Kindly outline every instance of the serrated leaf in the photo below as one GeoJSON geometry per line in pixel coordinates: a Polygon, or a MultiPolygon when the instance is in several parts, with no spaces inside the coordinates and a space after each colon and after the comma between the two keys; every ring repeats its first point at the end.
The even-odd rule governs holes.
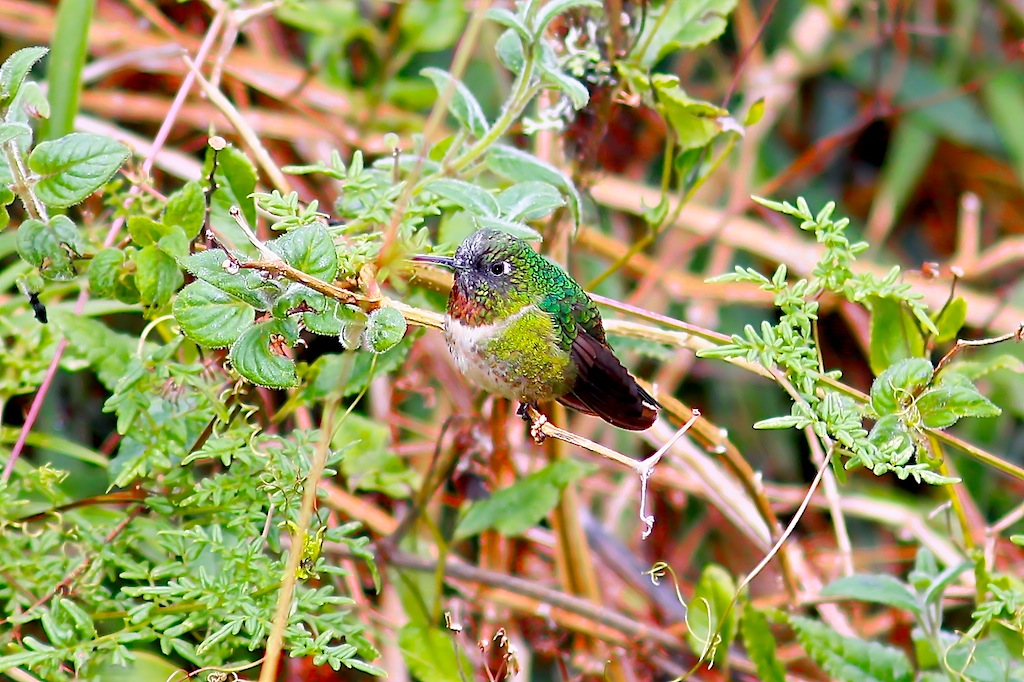
{"type": "Polygon", "coordinates": [[[818,621],[798,616],[790,616],[789,621],[806,652],[819,665],[837,682],[913,682],[913,671],[906,656],[901,650],[853,637],[843,636],[818,621]]]}
{"type": "Polygon", "coordinates": [[[177,296],[172,307],[174,317],[184,333],[201,345],[211,348],[219,348],[228,347],[238,339],[242,333],[254,324],[255,311],[252,307],[204,281],[195,281],[186,286],[177,296]]]}
{"type": "Polygon", "coordinates": [[[146,306],[160,307],[169,302],[173,294],[185,282],[177,261],[173,257],[161,250],[155,244],[141,249],[135,254],[134,259],[136,266],[135,283],[139,291],[142,303],[146,306]]]}
{"type": "Polygon", "coordinates": [[[460,521],[455,532],[455,537],[459,539],[470,537],[491,528],[506,536],[519,535],[533,527],[549,514],[557,504],[563,489],[570,483],[586,475],[593,468],[574,460],[559,460],[494,493],[490,498],[473,503],[460,521]]]}
{"type": "Polygon", "coordinates": [[[515,29],[508,29],[500,36],[495,45],[496,54],[503,65],[516,75],[520,74],[524,66],[525,60],[525,56],[523,44],[523,40],[515,29]]]}
{"type": "Polygon", "coordinates": [[[471,664],[458,646],[453,634],[422,624],[411,622],[402,627],[398,634],[398,644],[409,670],[419,682],[454,682],[462,679],[469,680],[474,678],[471,664]]]}
{"type": "Polygon", "coordinates": [[[439,96],[451,89],[452,95],[448,102],[448,110],[460,125],[464,129],[476,138],[483,137],[487,132],[489,124],[479,103],[465,84],[446,71],[433,67],[421,69],[420,73],[431,80],[434,84],[439,96]]]}
{"type": "Polygon", "coordinates": [[[240,300],[244,301],[258,310],[269,310],[271,306],[269,293],[273,287],[252,269],[225,267],[229,260],[227,253],[221,249],[210,249],[185,257],[181,262],[182,266],[194,276],[211,284],[240,300]]]}
{"type": "Polygon", "coordinates": [[[491,229],[503,231],[526,241],[542,241],[542,235],[535,229],[523,223],[507,220],[500,218],[493,218],[477,216],[471,216],[476,229],[491,229]]]}
{"type": "Polygon", "coordinates": [[[542,219],[566,204],[556,187],[549,183],[540,181],[527,181],[515,184],[502,191],[497,198],[501,216],[507,220],[514,221],[530,221],[542,219]]]}
{"type": "Polygon", "coordinates": [[[232,365],[238,373],[253,384],[270,388],[288,388],[297,385],[298,381],[294,362],[284,354],[285,350],[293,346],[298,337],[298,328],[294,321],[273,319],[256,324],[244,331],[231,347],[229,355],[232,365]]]}
{"type": "Polygon", "coordinates": [[[757,672],[757,679],[761,682],[785,682],[786,673],[777,656],[777,644],[765,615],[748,602],[744,606],[740,629],[741,634],[748,656],[754,664],[757,672]]]}
{"type": "Polygon", "coordinates": [[[924,354],[924,340],[913,315],[902,302],[890,298],[870,297],[866,303],[871,312],[870,325],[870,365],[873,372],[879,374],[892,365],[907,358],[921,358],[924,354]]]}
{"type": "Polygon", "coordinates": [[[727,658],[730,645],[735,637],[738,620],[737,609],[728,609],[736,592],[736,585],[731,575],[723,568],[715,564],[708,564],[703,569],[687,608],[687,639],[692,651],[703,660],[720,664],[727,658]]]}
{"type": "Polygon", "coordinates": [[[292,282],[286,286],[284,290],[274,301],[272,311],[273,317],[282,318],[297,314],[304,309],[323,310],[327,308],[327,300],[326,296],[304,285],[292,282]]]}
{"type": "Polygon", "coordinates": [[[36,46],[19,49],[8,57],[0,67],[0,102],[7,102],[15,97],[24,80],[35,64],[49,52],[49,48],[36,46]]]}
{"type": "Polygon", "coordinates": [[[25,261],[38,268],[43,276],[49,279],[63,281],[73,279],[76,274],[69,249],[75,253],[80,253],[83,247],[78,229],[68,217],[62,215],[52,216],[47,223],[37,219],[27,219],[19,227],[17,234],[17,246],[19,254],[25,261]]]}
{"type": "Polygon", "coordinates": [[[337,301],[329,300],[321,313],[303,313],[303,323],[305,327],[314,333],[329,336],[337,336],[341,334],[344,324],[359,317],[365,325],[367,315],[362,311],[352,306],[341,303],[337,301]]]}
{"type": "Polygon", "coordinates": [[[110,247],[102,249],[93,256],[89,263],[88,275],[90,288],[95,296],[115,299],[119,281],[125,264],[125,254],[121,249],[110,247]]]}
{"type": "Polygon", "coordinates": [[[183,186],[169,197],[162,218],[162,222],[167,225],[180,227],[190,241],[196,237],[204,224],[206,215],[205,196],[202,186],[196,181],[190,181],[183,186]]]}
{"type": "Polygon", "coordinates": [[[492,194],[483,188],[465,181],[448,178],[439,178],[426,184],[424,189],[445,199],[474,215],[488,217],[497,217],[500,212],[499,204],[492,194]]]}
{"type": "Polygon", "coordinates": [[[45,204],[55,207],[68,207],[81,202],[110,179],[120,168],[131,152],[125,145],[104,136],[87,133],[72,133],[55,140],[41,142],[33,149],[28,159],[29,168],[40,177],[34,188],[39,199],[45,204]]]}
{"type": "Polygon", "coordinates": [[[568,198],[568,206],[577,227],[581,218],[582,201],[578,191],[571,179],[559,169],[526,152],[506,145],[495,144],[487,155],[486,163],[489,168],[499,175],[515,182],[524,182],[534,180],[539,180],[555,186],[568,198]]]}
{"type": "Polygon", "coordinates": [[[679,85],[679,77],[657,74],[651,77],[650,82],[656,94],[655,100],[660,111],[675,133],[678,146],[682,150],[698,149],[707,145],[723,130],[722,120],[729,115],[727,111],[710,103],[689,97],[679,85]]]}
{"type": "Polygon", "coordinates": [[[682,49],[690,49],[704,45],[718,38],[725,30],[729,14],[735,9],[736,0],[691,0],[686,2],[666,3],[660,11],[651,11],[644,24],[644,30],[636,41],[637,46],[646,47],[645,52],[638,56],[640,65],[646,69],[651,68],[672,52],[682,49]]]}
{"type": "Polygon", "coordinates": [[[338,270],[338,261],[337,250],[328,232],[321,225],[306,225],[292,230],[281,237],[266,243],[268,247],[283,258],[291,266],[325,282],[333,282],[338,270]]]}
{"type": "Polygon", "coordinates": [[[938,429],[947,428],[963,417],[994,417],[1001,414],[1001,410],[978,391],[970,380],[955,372],[947,371],[942,374],[937,384],[924,391],[917,399],[916,405],[925,426],[938,429]]]}
{"type": "Polygon", "coordinates": [[[127,228],[133,242],[137,246],[142,247],[151,245],[155,243],[163,236],[169,232],[169,228],[161,222],[155,220],[148,216],[142,215],[133,215],[128,218],[127,223],[127,228]]]}
{"type": "Polygon", "coordinates": [[[895,413],[903,405],[907,403],[914,392],[926,385],[931,379],[934,370],[929,360],[921,358],[907,358],[885,369],[874,381],[870,390],[870,404],[876,415],[882,416],[895,413]]]}
{"type": "Polygon", "coordinates": [[[881,604],[908,611],[916,615],[920,613],[920,606],[914,593],[909,587],[894,577],[886,574],[856,574],[837,579],[821,590],[820,595],[824,597],[834,597],[840,599],[850,599],[865,602],[881,604]]]}
{"type": "Polygon", "coordinates": [[[399,343],[405,335],[407,328],[407,323],[402,313],[394,307],[386,306],[374,310],[369,314],[363,334],[363,344],[366,350],[379,355],[389,350],[399,343]]]}

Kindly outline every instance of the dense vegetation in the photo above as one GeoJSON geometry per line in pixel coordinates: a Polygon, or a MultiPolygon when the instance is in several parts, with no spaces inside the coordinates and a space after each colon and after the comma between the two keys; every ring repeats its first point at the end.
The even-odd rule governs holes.
{"type": "Polygon", "coordinates": [[[0,357],[0,672],[15,680],[366,677],[439,681],[486,679],[1024,680],[1024,460],[1019,267],[1024,216],[1023,14],[1011,3],[925,1],[917,3],[533,0],[507,2],[310,0],[254,4],[12,0],[0,9],[0,357]],[[415,253],[449,254],[472,231],[489,226],[533,241],[595,295],[615,350],[665,407],[656,426],[637,435],[549,404],[526,425],[508,401],[480,394],[459,375],[438,332],[451,276],[408,258],[415,253]]]}

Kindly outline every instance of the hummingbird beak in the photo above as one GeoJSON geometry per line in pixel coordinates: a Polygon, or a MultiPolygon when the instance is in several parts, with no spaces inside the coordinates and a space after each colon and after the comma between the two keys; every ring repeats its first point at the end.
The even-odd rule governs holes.
{"type": "Polygon", "coordinates": [[[455,270],[455,262],[454,258],[434,255],[415,255],[411,257],[411,261],[432,263],[452,270],[455,270]]]}

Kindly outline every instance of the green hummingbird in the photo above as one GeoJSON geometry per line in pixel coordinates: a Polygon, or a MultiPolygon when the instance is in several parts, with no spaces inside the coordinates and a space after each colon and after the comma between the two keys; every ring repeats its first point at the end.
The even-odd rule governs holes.
{"type": "Polygon", "coordinates": [[[458,248],[454,257],[419,255],[412,259],[439,265],[454,271],[454,280],[444,320],[444,333],[451,353],[461,373],[487,391],[535,407],[540,402],[554,399],[585,414],[595,415],[620,428],[643,431],[655,422],[659,406],[623,366],[608,344],[599,310],[580,285],[559,266],[534,251],[528,243],[504,231],[485,229],[470,235],[458,248]]]}

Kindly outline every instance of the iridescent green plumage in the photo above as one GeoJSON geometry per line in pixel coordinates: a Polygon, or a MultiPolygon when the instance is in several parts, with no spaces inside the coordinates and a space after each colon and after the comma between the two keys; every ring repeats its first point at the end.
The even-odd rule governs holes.
{"type": "Polygon", "coordinates": [[[554,398],[580,411],[597,415],[617,426],[636,430],[650,427],[657,415],[657,405],[617,360],[607,343],[599,311],[580,285],[558,266],[535,252],[526,242],[498,230],[482,230],[465,239],[453,258],[416,257],[452,268],[456,275],[444,324],[449,347],[461,371],[489,391],[530,404],[554,398]]]}

